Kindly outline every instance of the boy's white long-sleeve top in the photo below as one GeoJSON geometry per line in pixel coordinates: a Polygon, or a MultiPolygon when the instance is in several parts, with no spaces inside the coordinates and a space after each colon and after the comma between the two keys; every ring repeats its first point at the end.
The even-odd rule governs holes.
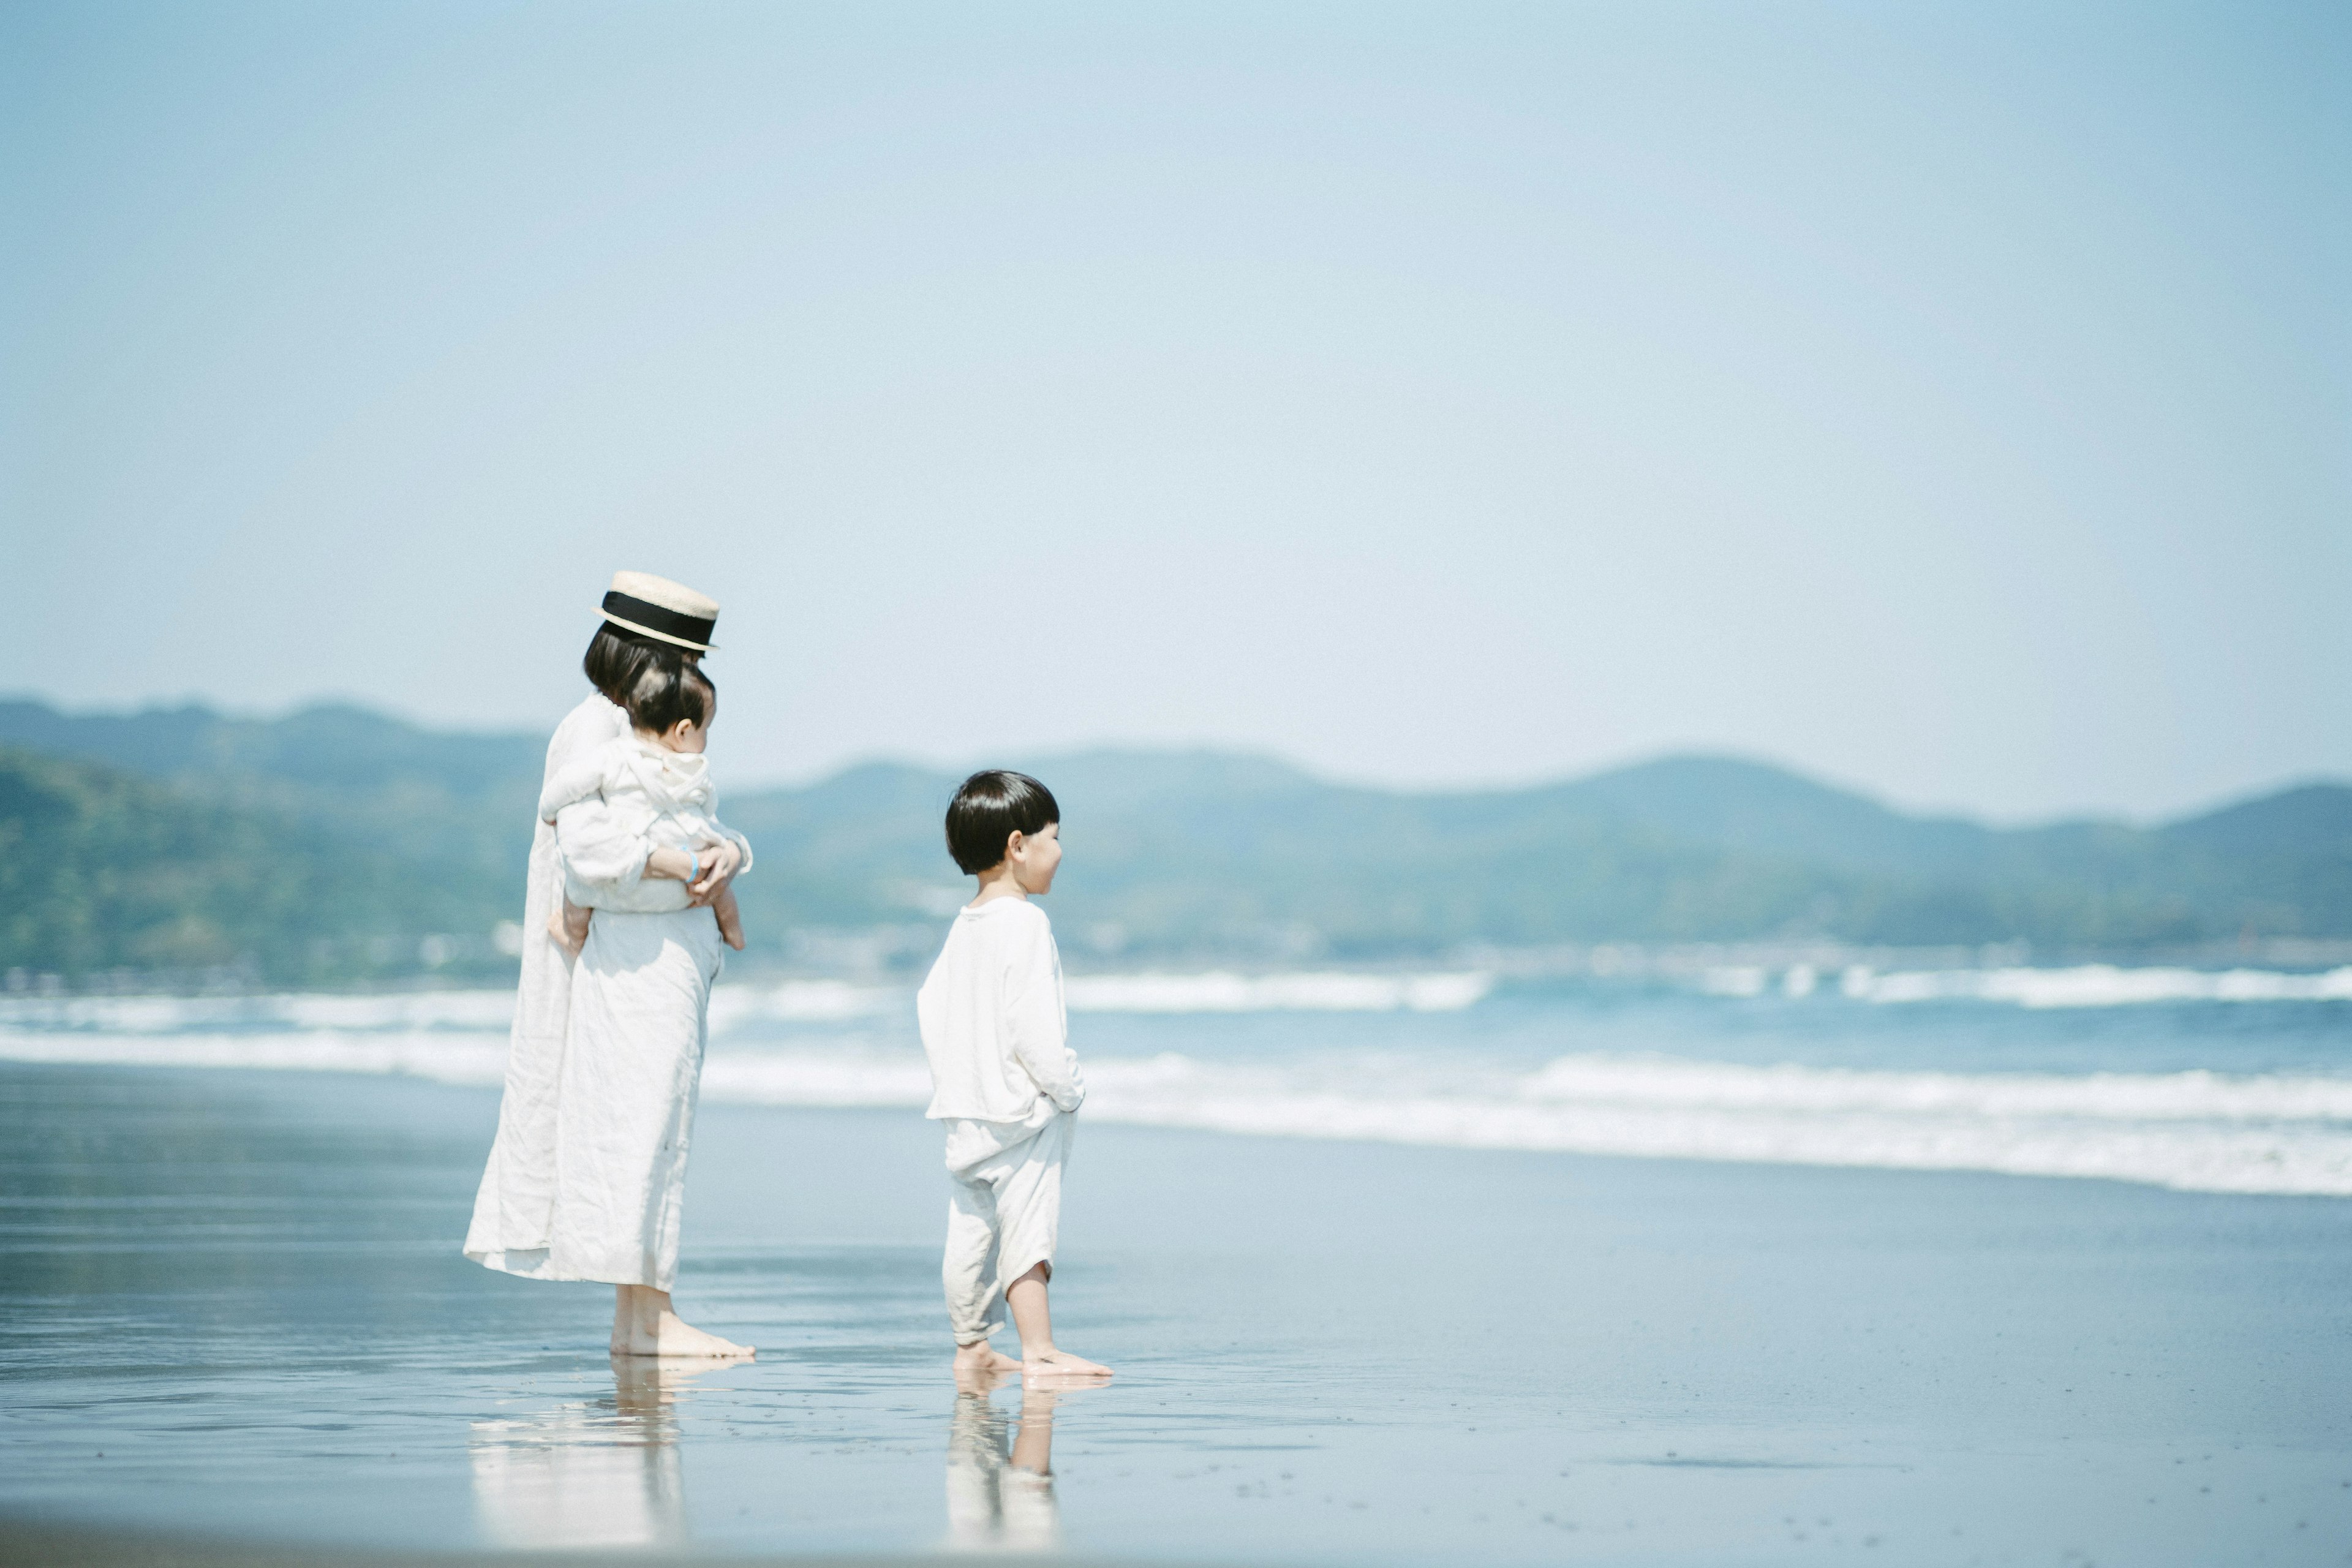
{"type": "Polygon", "coordinates": [[[1044,911],[1024,899],[1004,897],[961,911],[917,998],[919,1026],[936,1090],[926,1115],[934,1120],[967,1119],[997,1123],[1027,1123],[1080,1107],[1085,1092],[1075,1054],[1068,1046],[1061,967],[1050,923],[1044,911]]]}

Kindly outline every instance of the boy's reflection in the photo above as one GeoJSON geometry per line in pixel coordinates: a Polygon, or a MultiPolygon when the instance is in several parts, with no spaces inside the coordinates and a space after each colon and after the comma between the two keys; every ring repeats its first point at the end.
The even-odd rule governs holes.
{"type": "Polygon", "coordinates": [[[1054,1409],[1061,1394],[1054,1388],[1031,1384],[1024,1387],[1016,1436],[1005,1441],[1013,1421],[993,1405],[990,1394],[1005,1381],[1017,1381],[1020,1374],[959,1373],[955,1408],[950,1426],[946,1485],[950,1550],[1038,1552],[1054,1549],[1060,1544],[1060,1525],[1050,1461],[1054,1409]]]}
{"type": "Polygon", "coordinates": [[[523,1419],[477,1422],[472,1430],[471,1458],[478,1510],[484,1535],[498,1544],[539,1547],[589,1547],[678,1544],[687,1539],[675,1404],[683,1384],[705,1368],[666,1367],[654,1357],[613,1357],[614,1397],[567,1405],[523,1419]]]}

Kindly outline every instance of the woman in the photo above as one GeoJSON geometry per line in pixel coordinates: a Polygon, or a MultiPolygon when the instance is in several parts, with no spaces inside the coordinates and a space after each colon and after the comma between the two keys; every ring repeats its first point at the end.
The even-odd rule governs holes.
{"type": "MultiPolygon", "coordinates": [[[[703,1047],[709,987],[719,968],[719,936],[708,905],[749,862],[747,844],[716,839],[689,851],[652,848],[592,801],[565,808],[558,825],[537,824],[526,890],[521,976],[499,1125],[463,1250],[485,1266],[530,1279],[606,1281],[617,1287],[611,1349],[614,1354],[737,1356],[752,1351],[683,1323],[670,1304],[684,1175],[703,1047]],[[664,913],[599,912],[578,960],[568,959],[547,931],[568,861],[578,874],[623,885],[646,879],[687,882],[685,908],[664,913]]],[[[546,777],[630,729],[618,701],[648,672],[683,662],[691,668],[709,649],[719,605],[665,578],[616,573],[583,666],[595,691],[560,723],[547,752],[546,777]]]]}

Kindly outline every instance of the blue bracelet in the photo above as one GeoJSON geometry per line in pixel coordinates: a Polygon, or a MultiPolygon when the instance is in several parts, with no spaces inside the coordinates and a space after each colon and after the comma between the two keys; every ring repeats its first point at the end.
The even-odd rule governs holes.
{"type": "Polygon", "coordinates": [[[699,863],[698,853],[689,851],[690,868],[687,882],[689,886],[699,879],[699,863]]]}

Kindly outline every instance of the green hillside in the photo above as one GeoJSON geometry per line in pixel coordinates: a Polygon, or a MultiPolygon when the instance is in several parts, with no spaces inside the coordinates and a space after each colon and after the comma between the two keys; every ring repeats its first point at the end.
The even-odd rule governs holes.
{"type": "MultiPolygon", "coordinates": [[[[1912,818],[1779,770],[1726,759],[1675,759],[1563,785],[1514,792],[1413,795],[1335,786],[1258,758],[1107,752],[1035,763],[1064,804],[1069,868],[1054,896],[1056,922],[1079,941],[1143,951],[1377,958],[1464,945],[1815,938],[1893,946],[2022,941],[2047,949],[2127,949],[2255,936],[2352,936],[2352,788],[2320,786],[2275,798],[2300,803],[2266,831],[2263,802],[2161,829],[2091,823],[2005,832],[1959,821],[1912,818]],[[2211,824],[2252,812],[2243,828],[2221,835],[2211,824]]],[[[854,897],[859,922],[903,920],[956,884],[939,844],[938,809],[954,783],[948,775],[877,765],[806,789],[738,799],[728,812],[763,848],[808,878],[804,889],[741,884],[748,909],[778,919],[815,920],[854,897]]]]}
{"type": "MultiPolygon", "coordinates": [[[[1064,802],[1069,860],[1053,910],[1073,957],[1284,962],[1424,956],[1475,944],[1822,939],[1895,945],[2024,942],[2043,952],[2146,949],[2261,936],[2352,938],[2352,787],[2313,784],[2159,827],[2084,821],[2021,830],[1907,815],[1773,767],[1731,758],[1675,757],[1555,785],[1517,791],[1409,794],[1334,785],[1268,759],[1213,753],[1098,752],[1030,762],[1064,802]]],[[[197,707],[92,718],[16,701],[0,707],[1,966],[59,973],[230,965],[281,982],[501,972],[492,928],[516,917],[544,744],[539,736],[440,734],[352,708],[318,708],[272,721],[228,719],[197,707]]],[[[922,768],[872,763],[800,788],[727,794],[724,813],[756,843],[759,868],[740,885],[756,955],[772,960],[925,954],[962,888],[940,847],[940,816],[954,777],[922,768]]]]}
{"type": "Polygon", "coordinates": [[[341,842],[283,813],[229,804],[96,764],[0,747],[0,967],[81,976],[111,969],[231,972],[279,984],[327,984],[461,963],[488,968],[496,951],[487,939],[497,900],[492,879],[449,865],[427,866],[384,850],[341,842]],[[471,940],[425,943],[426,934],[467,932],[471,940]]]}

